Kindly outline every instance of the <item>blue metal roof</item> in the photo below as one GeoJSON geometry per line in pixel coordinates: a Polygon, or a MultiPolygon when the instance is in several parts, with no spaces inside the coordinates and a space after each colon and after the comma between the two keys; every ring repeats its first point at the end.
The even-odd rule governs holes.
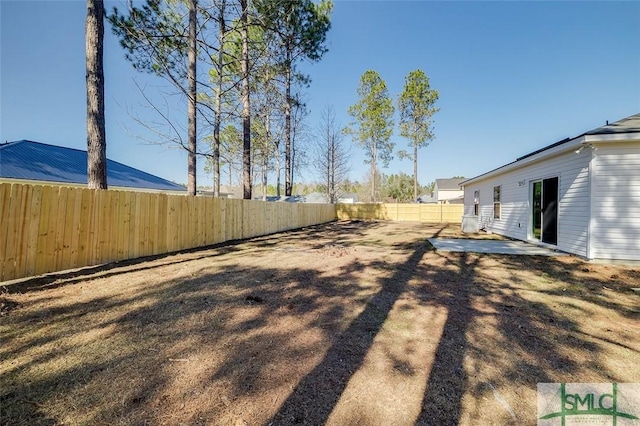
{"type": "MultiPolygon", "coordinates": [[[[87,151],[45,144],[26,140],[21,140],[0,145],[0,178],[21,179],[62,183],[87,184],[87,151]]],[[[156,176],[111,160],[107,159],[107,185],[111,186],[170,191],[186,191],[185,187],[156,176]]]]}

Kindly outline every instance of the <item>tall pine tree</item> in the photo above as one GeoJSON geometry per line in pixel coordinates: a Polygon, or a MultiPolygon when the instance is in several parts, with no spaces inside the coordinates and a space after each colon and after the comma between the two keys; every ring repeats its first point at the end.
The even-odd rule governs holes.
{"type": "Polygon", "coordinates": [[[367,155],[366,163],[370,163],[370,202],[376,202],[376,180],[377,164],[380,159],[385,168],[392,158],[394,144],[390,139],[393,132],[394,121],[393,120],[394,108],[392,100],[389,96],[387,87],[385,82],[375,70],[367,70],[361,77],[359,86],[357,90],[358,102],[348,108],[348,112],[355,120],[343,131],[350,135],[357,144],[364,148],[367,155]]]}
{"type": "Polygon", "coordinates": [[[105,130],[104,91],[103,50],[104,28],[104,9],[103,0],[87,0],[87,12],[85,33],[86,43],[86,80],[87,102],[87,157],[88,187],[94,189],[107,189],[106,137],[105,130]]]}
{"type": "Polygon", "coordinates": [[[409,73],[405,80],[404,89],[398,99],[398,106],[400,113],[400,135],[410,140],[411,153],[402,150],[398,153],[400,157],[413,159],[413,184],[414,194],[413,201],[417,201],[418,193],[418,182],[417,178],[418,166],[418,149],[427,147],[434,136],[432,125],[432,117],[439,109],[434,106],[439,97],[438,91],[430,88],[429,79],[423,71],[418,69],[409,73]]]}
{"type": "Polygon", "coordinates": [[[322,0],[318,3],[308,0],[256,0],[256,8],[264,23],[265,27],[280,47],[280,51],[278,60],[282,65],[284,74],[285,100],[285,195],[292,195],[293,181],[292,110],[295,99],[292,95],[292,84],[296,77],[304,81],[308,81],[307,77],[299,75],[296,71],[296,63],[304,59],[319,61],[327,50],[325,43],[327,33],[331,26],[330,16],[333,6],[332,0],[322,0]]]}

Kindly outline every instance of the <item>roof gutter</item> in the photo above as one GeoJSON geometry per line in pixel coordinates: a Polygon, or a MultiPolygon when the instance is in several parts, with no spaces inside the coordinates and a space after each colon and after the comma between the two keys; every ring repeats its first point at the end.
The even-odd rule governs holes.
{"type": "Polygon", "coordinates": [[[623,133],[601,134],[589,134],[585,135],[585,144],[594,143],[611,143],[633,141],[640,141],[640,132],[634,132],[632,133],[623,133]]]}

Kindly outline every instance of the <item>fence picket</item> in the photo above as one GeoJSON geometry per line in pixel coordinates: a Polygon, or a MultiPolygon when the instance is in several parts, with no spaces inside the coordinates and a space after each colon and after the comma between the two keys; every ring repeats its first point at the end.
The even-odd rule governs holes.
{"type": "Polygon", "coordinates": [[[39,225],[39,219],[41,214],[42,196],[42,186],[38,185],[33,187],[32,198],[31,202],[28,208],[27,241],[27,247],[25,259],[25,268],[24,275],[27,276],[32,275],[35,273],[38,243],[39,225]]]}

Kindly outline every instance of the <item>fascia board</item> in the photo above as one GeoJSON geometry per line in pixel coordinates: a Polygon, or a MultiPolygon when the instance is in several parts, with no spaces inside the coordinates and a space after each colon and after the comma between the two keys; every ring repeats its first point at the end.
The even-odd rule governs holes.
{"type": "Polygon", "coordinates": [[[623,133],[607,134],[585,135],[585,144],[594,143],[620,142],[631,141],[640,141],[640,132],[636,132],[632,133],[623,133]]]}
{"type": "Polygon", "coordinates": [[[460,184],[463,187],[467,185],[506,173],[531,164],[539,162],[544,160],[564,153],[569,151],[573,151],[587,142],[584,141],[585,137],[584,135],[568,141],[561,145],[549,149],[527,158],[507,164],[478,176],[465,181],[460,184]]]}

